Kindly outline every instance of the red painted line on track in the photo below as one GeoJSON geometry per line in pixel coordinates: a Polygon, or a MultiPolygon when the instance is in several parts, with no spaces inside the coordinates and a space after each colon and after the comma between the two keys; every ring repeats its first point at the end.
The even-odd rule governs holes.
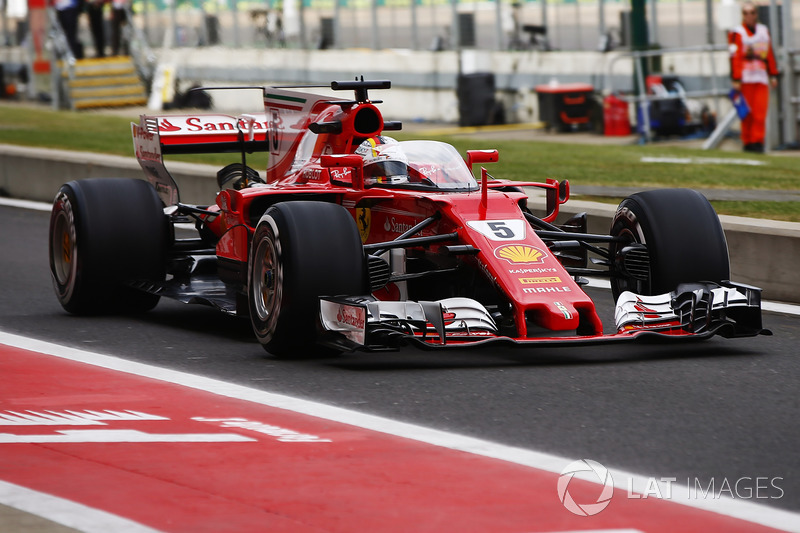
{"type": "MultiPolygon", "coordinates": [[[[60,418],[70,413],[95,421],[94,425],[43,425],[10,425],[0,420],[0,476],[2,480],[109,512],[160,530],[172,532],[267,531],[544,531],[634,528],[645,532],[697,531],[760,532],[774,529],[657,499],[630,499],[618,488],[608,508],[590,518],[573,515],[560,504],[557,493],[558,474],[428,444],[198,390],[0,345],[0,416],[12,413],[60,418]],[[10,440],[58,440],[74,430],[78,438],[111,439],[109,430],[132,430],[153,440],[170,435],[199,435],[248,439],[236,442],[4,442],[10,440]],[[116,413],[145,413],[159,420],[108,420],[116,413]],[[228,419],[227,423],[207,419],[228,419]]],[[[597,498],[601,486],[574,479],[569,491],[576,500],[597,498]]]]}

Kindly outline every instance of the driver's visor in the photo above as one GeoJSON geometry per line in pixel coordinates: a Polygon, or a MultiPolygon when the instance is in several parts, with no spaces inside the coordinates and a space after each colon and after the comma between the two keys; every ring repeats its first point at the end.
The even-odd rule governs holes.
{"type": "Polygon", "coordinates": [[[380,178],[398,176],[407,177],[407,167],[406,163],[399,161],[380,161],[378,162],[370,163],[364,166],[364,176],[365,180],[369,179],[376,180],[380,178]]]}

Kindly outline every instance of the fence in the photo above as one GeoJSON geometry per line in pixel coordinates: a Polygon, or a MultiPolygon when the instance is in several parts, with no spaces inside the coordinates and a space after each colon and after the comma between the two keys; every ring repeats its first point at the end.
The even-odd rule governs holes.
{"type": "MultiPolygon", "coordinates": [[[[206,45],[314,48],[369,48],[450,49],[461,47],[489,50],[529,49],[592,50],[625,47],[630,41],[630,2],[622,0],[537,0],[531,1],[509,0],[465,2],[442,0],[304,0],[285,5],[279,0],[256,2],[221,0],[215,2],[185,1],[172,4],[157,0],[138,0],[133,4],[138,20],[153,46],[161,46],[164,40],[178,46],[201,46],[206,45]]],[[[716,26],[718,4],[711,5],[711,0],[648,0],[647,11],[650,42],[664,48],[726,43],[725,33],[716,26]]],[[[800,28],[800,9],[796,9],[790,28],[800,28]]]]}
{"type": "MultiPolygon", "coordinates": [[[[195,46],[220,45],[232,47],[361,48],[379,49],[402,48],[417,50],[467,48],[498,50],[553,49],[570,51],[624,48],[630,43],[630,0],[482,0],[470,2],[455,0],[295,0],[285,3],[281,0],[133,0],[136,26],[142,29],[150,46],[195,46]]],[[[670,48],[726,43],[726,36],[716,23],[722,8],[711,0],[647,0],[648,34],[653,47],[670,48]]],[[[24,34],[25,20],[3,11],[0,44],[18,44],[24,34]]],[[[789,34],[800,30],[800,9],[793,9],[788,24],[789,34]]],[[[82,21],[83,42],[89,44],[88,23],[82,21]]]]}

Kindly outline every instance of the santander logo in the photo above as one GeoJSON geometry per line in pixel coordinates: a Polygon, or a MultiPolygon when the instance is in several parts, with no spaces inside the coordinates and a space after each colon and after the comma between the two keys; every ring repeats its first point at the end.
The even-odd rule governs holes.
{"type": "Polygon", "coordinates": [[[358,329],[364,329],[365,325],[365,310],[360,308],[340,306],[337,315],[337,321],[342,324],[351,326],[358,329]]]}
{"type": "Polygon", "coordinates": [[[176,132],[181,130],[181,127],[174,125],[165,119],[159,119],[158,123],[160,132],[176,132]]]}
{"type": "Polygon", "coordinates": [[[246,131],[251,127],[263,136],[268,127],[265,117],[261,115],[251,122],[235,117],[227,115],[202,115],[198,116],[173,116],[168,118],[158,117],[159,133],[170,135],[183,133],[200,134],[216,134],[235,133],[240,129],[246,131]]]}

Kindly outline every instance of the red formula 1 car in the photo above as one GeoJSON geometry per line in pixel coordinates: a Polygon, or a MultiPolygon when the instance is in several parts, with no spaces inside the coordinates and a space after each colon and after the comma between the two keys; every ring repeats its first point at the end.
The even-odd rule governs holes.
{"type": "Polygon", "coordinates": [[[641,192],[623,200],[607,235],[587,234],[585,215],[555,226],[559,206],[570,196],[567,182],[524,183],[493,179],[478,165],[497,161],[497,151],[469,150],[465,159],[449,144],[424,140],[398,142],[386,134],[402,126],[385,120],[367,92],[391,87],[388,81],[331,82],[329,90],[354,92],[353,100],[321,94],[329,88],[263,87],[265,113],[235,117],[223,115],[142,117],[140,124],[132,124],[136,155],[148,180],[104,179],[66,183],[55,197],[50,230],[50,262],[56,292],[63,307],[74,314],[150,310],[162,296],[210,305],[230,314],[249,316],[257,338],[269,353],[286,356],[299,355],[319,344],[337,350],[393,348],[405,344],[438,348],[504,343],[517,346],[618,341],[647,337],[690,338],[750,336],[762,333],[759,289],[730,282],[726,241],[717,216],[705,198],[692,190],[676,189],[641,192]],[[240,153],[241,160],[218,171],[219,192],[211,206],[185,205],[161,155],[212,151],[240,153]],[[592,301],[582,289],[587,275],[609,276],[616,305],[615,330],[606,333],[592,301]],[[544,217],[534,216],[522,187],[535,187],[544,191],[544,217]],[[254,152],[269,152],[266,178],[247,165],[246,156],[254,152]],[[194,221],[197,233],[191,238],[177,238],[176,225],[194,221]]]}

